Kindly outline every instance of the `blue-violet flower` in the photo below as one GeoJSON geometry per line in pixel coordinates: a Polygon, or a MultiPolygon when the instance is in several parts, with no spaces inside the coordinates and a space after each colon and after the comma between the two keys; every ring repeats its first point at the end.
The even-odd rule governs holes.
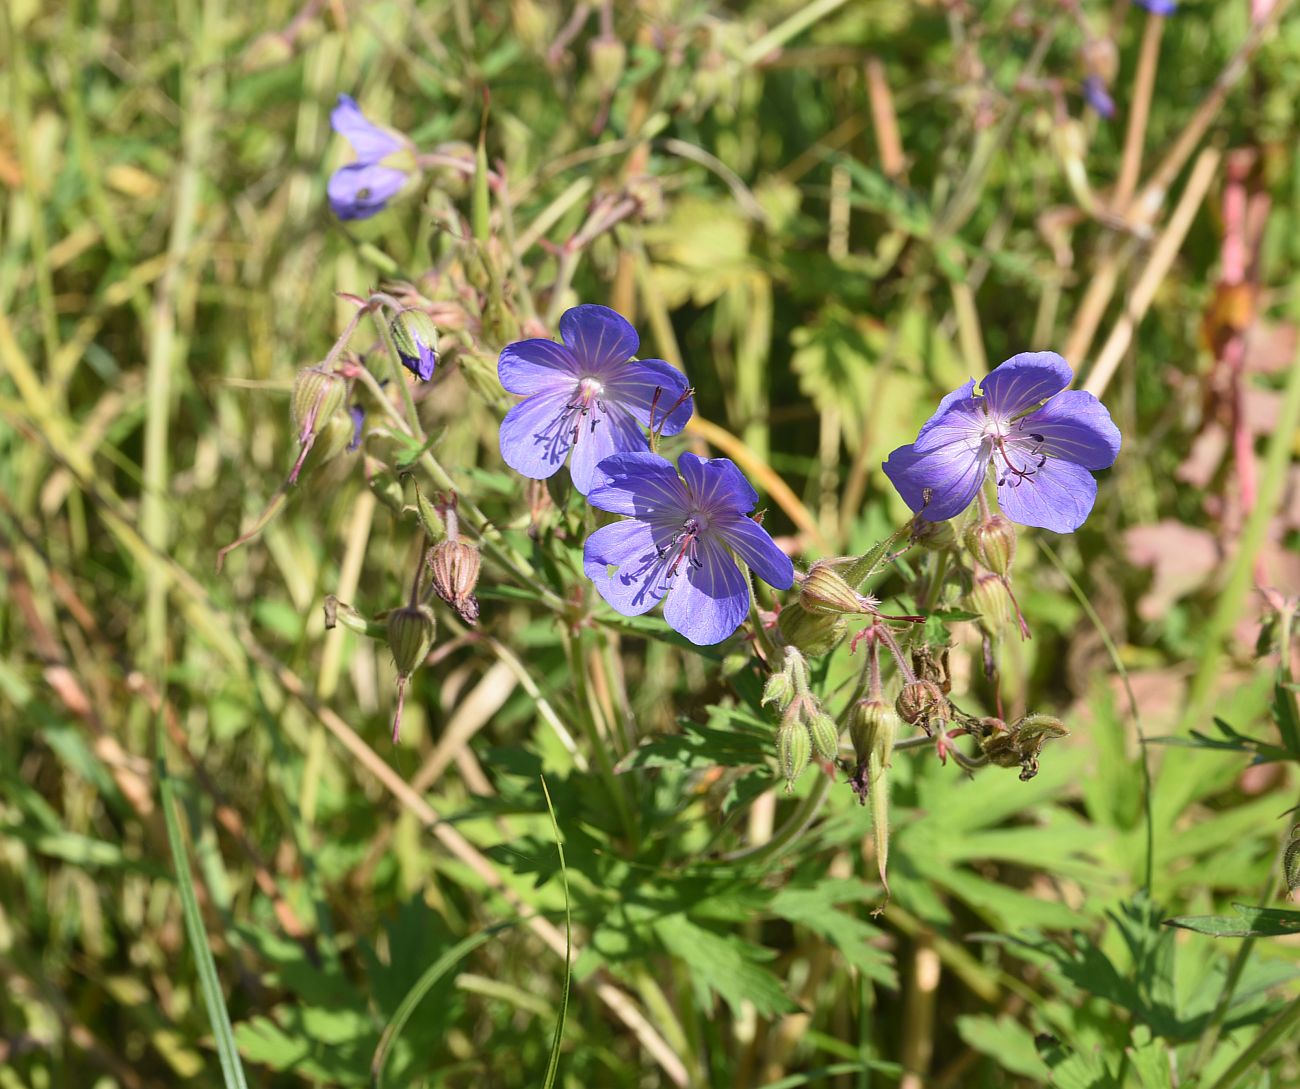
{"type": "Polygon", "coordinates": [[[1083,86],[1083,94],[1086,102],[1099,116],[1108,120],[1114,117],[1116,110],[1115,103],[1103,80],[1098,75],[1091,75],[1085,78],[1083,86]]]}
{"type": "Polygon", "coordinates": [[[585,496],[599,480],[595,466],[612,454],[650,449],[643,427],[652,426],[667,436],[681,432],[693,413],[693,403],[684,374],[660,359],[632,359],[639,346],[638,335],[627,320],[608,307],[586,304],[565,311],[559,323],[563,344],[544,339],[528,339],[507,345],[500,354],[498,372],[504,389],[527,397],[508,412],[500,427],[500,449],[506,464],[528,478],[543,479],[553,476],[573,450],[570,472],[575,486],[585,496]]]}
{"type": "Polygon", "coordinates": [[[340,167],[329,179],[327,190],[329,202],[336,215],[343,220],[363,219],[377,214],[405,185],[409,173],[395,164],[402,160],[392,158],[410,150],[408,143],[397,135],[369,121],[360,110],[354,99],[341,93],[330,118],[333,129],[349,141],[357,157],[355,162],[340,167]]]}
{"type": "Polygon", "coordinates": [[[1134,0],[1137,4],[1153,14],[1164,16],[1171,15],[1175,13],[1177,6],[1176,0],[1134,0]]]}
{"type": "Polygon", "coordinates": [[[624,616],[642,615],[664,599],[664,618],[673,629],[698,646],[716,644],[733,634],[749,613],[751,588],[735,559],[740,558],[755,574],[779,590],[793,585],[793,565],[764,529],[748,515],[758,502],[758,495],[735,465],[725,458],[703,459],[686,451],[679,459],[680,478],[670,463],[653,452],[615,454],[599,464],[600,480],[587,496],[593,506],[630,517],[597,530],[585,541],[583,569],[606,601],[624,616]]]}
{"type": "Polygon", "coordinates": [[[978,394],[974,378],[944,398],[913,444],[894,450],[882,468],[909,507],[929,522],[952,518],[971,504],[992,465],[1001,512],[1019,524],[1070,533],[1084,523],[1094,504],[1097,487],[1091,472],[1110,467],[1118,455],[1122,439],[1106,408],[1091,393],[1066,389],[1073,375],[1067,362],[1054,352],[1021,353],[1002,363],[981,381],[978,394]]]}

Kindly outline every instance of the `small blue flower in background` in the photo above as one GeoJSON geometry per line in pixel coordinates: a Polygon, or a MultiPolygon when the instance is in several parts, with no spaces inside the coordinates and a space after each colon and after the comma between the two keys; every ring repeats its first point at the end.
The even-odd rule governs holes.
{"type": "Polygon", "coordinates": [[[370,122],[350,96],[341,93],[330,118],[333,129],[349,141],[357,157],[356,161],[337,169],[329,180],[327,191],[330,204],[336,215],[343,220],[363,219],[378,214],[403,187],[408,177],[408,172],[391,165],[390,157],[409,150],[409,145],[400,137],[370,122]]]}
{"type": "Polygon", "coordinates": [[[1095,75],[1090,75],[1084,80],[1083,91],[1085,101],[1101,117],[1108,120],[1114,117],[1116,110],[1115,103],[1102,79],[1095,75]]]}
{"type": "Polygon", "coordinates": [[[527,397],[508,412],[500,427],[500,450],[507,465],[528,478],[546,479],[559,470],[572,450],[570,471],[575,487],[585,496],[599,480],[595,466],[613,454],[650,449],[644,427],[653,426],[664,435],[679,434],[694,411],[685,375],[661,359],[632,360],[640,341],[631,324],[611,308],[586,303],[564,312],[559,323],[563,344],[543,339],[528,339],[507,345],[499,357],[499,379],[507,391],[527,397]]]}
{"type": "Polygon", "coordinates": [[[1165,16],[1175,13],[1177,6],[1176,0],[1133,0],[1137,5],[1154,14],[1165,16]]]}
{"type": "Polygon", "coordinates": [[[1114,464],[1122,439],[1106,408],[1090,392],[1067,390],[1073,375],[1068,363],[1054,352],[1020,353],[1000,365],[981,381],[979,394],[973,379],[944,398],[934,416],[922,427],[914,443],[894,450],[882,468],[910,508],[927,521],[949,520],[967,508],[982,485],[991,464],[996,478],[998,501],[1004,515],[1019,524],[1070,533],[1084,523],[1094,504],[1097,488],[1092,473],[1114,464]]]}
{"type": "Polygon", "coordinates": [[[764,529],[748,515],[759,501],[756,492],[732,462],[724,458],[702,459],[688,452],[679,457],[680,478],[668,460],[648,451],[615,455],[599,464],[600,481],[587,496],[593,506],[630,517],[597,530],[585,542],[583,568],[603,598],[623,616],[643,615],[665,598],[664,618],[672,628],[697,645],[713,645],[732,635],[749,614],[751,588],[735,557],[776,589],[788,589],[793,583],[793,565],[764,529]]]}
{"type": "Polygon", "coordinates": [[[354,403],[349,406],[348,411],[353,427],[353,435],[345,451],[354,453],[362,444],[365,415],[365,409],[361,405],[354,403]]]}

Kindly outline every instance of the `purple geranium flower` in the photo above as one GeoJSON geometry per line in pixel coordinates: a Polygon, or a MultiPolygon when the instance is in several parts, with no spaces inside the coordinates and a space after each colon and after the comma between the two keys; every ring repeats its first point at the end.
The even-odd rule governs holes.
{"type": "Polygon", "coordinates": [[[1101,117],[1108,120],[1114,117],[1116,110],[1115,104],[1104,82],[1099,76],[1091,75],[1085,79],[1083,86],[1083,95],[1088,105],[1101,117]]]}
{"type": "Polygon", "coordinates": [[[329,180],[327,191],[330,205],[341,220],[363,219],[377,214],[403,188],[408,176],[406,171],[386,164],[393,155],[408,150],[409,145],[398,136],[370,122],[362,113],[354,99],[341,93],[330,118],[333,129],[349,141],[357,157],[356,161],[337,169],[329,180]]]}
{"type": "Polygon", "coordinates": [[[717,644],[735,632],[750,610],[750,584],[735,561],[737,557],[776,589],[788,589],[793,583],[793,564],[758,523],[748,516],[759,500],[756,492],[730,459],[702,459],[688,452],[679,457],[680,477],[669,462],[648,450],[611,456],[598,466],[601,479],[588,495],[588,502],[601,509],[631,517],[593,532],[584,546],[584,570],[604,599],[623,616],[642,615],[666,598],[664,617],[672,628],[697,645],[717,644]]]}
{"type": "Polygon", "coordinates": [[[643,427],[652,426],[667,436],[681,432],[692,414],[693,404],[685,375],[667,363],[656,359],[633,360],[640,341],[634,329],[620,314],[604,306],[586,304],[569,309],[559,318],[563,345],[544,339],[529,339],[506,345],[499,358],[499,377],[504,389],[527,398],[509,411],[500,427],[500,448],[505,462],[525,477],[547,479],[561,467],[572,448],[571,476],[577,489],[585,495],[599,480],[595,466],[613,454],[650,449],[643,427]]]}
{"type": "Polygon", "coordinates": [[[882,468],[911,509],[927,521],[942,521],[961,513],[972,502],[992,465],[1002,512],[1018,524],[1071,533],[1085,521],[1095,501],[1096,483],[1090,472],[1110,467],[1119,452],[1122,437],[1105,408],[1090,392],[1067,390],[1073,374],[1067,362],[1054,352],[1021,353],[1002,363],[981,381],[979,394],[974,379],[945,397],[914,443],[894,450],[882,468]]]}
{"type": "Polygon", "coordinates": [[[1134,0],[1137,4],[1153,14],[1164,16],[1172,15],[1176,10],[1177,6],[1176,0],[1134,0]]]}

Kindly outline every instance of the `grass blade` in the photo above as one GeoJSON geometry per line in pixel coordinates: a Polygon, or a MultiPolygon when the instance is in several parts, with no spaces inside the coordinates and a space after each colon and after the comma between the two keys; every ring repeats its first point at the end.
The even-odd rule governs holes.
{"type": "Polygon", "coordinates": [[[571,906],[563,846],[558,825],[547,785],[543,776],[541,782],[554,835],[559,859],[565,906],[565,968],[561,1002],[546,1074],[542,1089],[552,1089],[558,1069],[570,991],[572,958],[571,906]]]}

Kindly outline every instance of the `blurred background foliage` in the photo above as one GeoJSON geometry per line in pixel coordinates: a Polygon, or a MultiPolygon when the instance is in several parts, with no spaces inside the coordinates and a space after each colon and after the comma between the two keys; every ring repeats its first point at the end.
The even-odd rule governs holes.
{"type": "MultiPolygon", "coordinates": [[[[1165,21],[1124,0],[545,3],[540,0],[9,3],[0,19],[0,716],[0,1086],[363,1085],[516,1086],[540,1084],[561,1022],[560,1085],[1283,1085],[1297,1083],[1295,940],[1209,937],[1161,921],[1281,901],[1280,865],[1299,758],[1289,620],[1260,631],[1260,586],[1300,587],[1295,304],[1300,254],[1300,24],[1289,2],[1186,2],[1165,21]],[[608,303],[634,319],[646,353],[683,363],[698,393],[694,444],[742,460],[766,497],[769,527],[802,558],[862,552],[908,514],[878,469],[950,389],[1021,349],[1060,350],[1109,405],[1126,438],[1091,520],[1075,537],[1023,540],[1016,587],[1035,638],[1003,645],[1002,695],[1011,711],[1050,710],[1072,728],[1028,784],[997,768],[968,778],[923,750],[894,757],[890,901],[882,913],[868,815],[840,783],[815,824],[800,821],[813,775],[787,800],[770,770],[772,724],[735,653],[688,654],[655,623],[629,624],[618,655],[602,656],[503,578],[485,575],[480,629],[443,622],[430,665],[415,677],[401,746],[388,745],[393,673],[387,647],[324,625],[320,603],[333,593],[373,614],[400,602],[416,540],[369,491],[356,456],[310,474],[260,539],[214,575],[213,555],[267,504],[293,461],[287,397],[296,370],[323,358],[363,294],[384,282],[428,301],[444,334],[442,367],[420,396],[420,420],[458,484],[526,551],[530,501],[497,456],[496,352],[576,300],[608,303]],[[323,200],[328,173],[348,157],[328,120],[339,91],[443,161],[376,219],[342,225],[323,200]],[[581,700],[608,704],[614,682],[628,690],[631,716],[617,736],[566,742],[581,700]],[[545,774],[563,842],[576,955],[565,990],[564,885],[540,775],[545,774]],[[475,215],[475,149],[480,137],[501,186],[475,215]],[[1104,119],[1084,104],[1089,76],[1108,86],[1117,114],[1104,119]]],[[[954,682],[990,708],[971,625],[954,623],[954,682]]],[[[826,692],[851,675],[843,650],[824,667],[826,692]]]]}

